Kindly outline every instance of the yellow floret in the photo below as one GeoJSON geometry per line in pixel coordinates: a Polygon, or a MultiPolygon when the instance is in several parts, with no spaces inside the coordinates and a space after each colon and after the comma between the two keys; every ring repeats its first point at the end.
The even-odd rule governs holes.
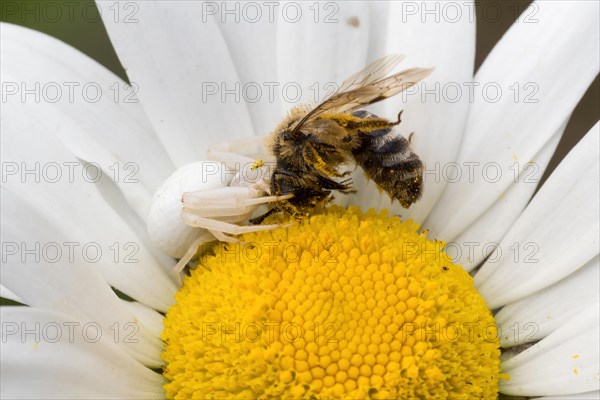
{"type": "Polygon", "coordinates": [[[429,398],[496,398],[500,375],[499,340],[493,335],[494,319],[473,285],[472,278],[459,266],[452,264],[438,242],[428,240],[415,223],[372,211],[365,213],[356,208],[331,207],[296,225],[283,229],[242,235],[241,240],[253,247],[219,243],[211,256],[204,257],[187,278],[164,322],[166,395],[173,399],[214,398],[429,398]]]}

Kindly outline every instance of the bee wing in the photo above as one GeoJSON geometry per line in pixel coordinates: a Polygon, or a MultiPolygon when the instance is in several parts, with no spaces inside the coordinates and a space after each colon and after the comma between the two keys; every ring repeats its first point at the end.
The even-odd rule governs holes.
{"type": "MultiPolygon", "coordinates": [[[[377,81],[365,86],[346,92],[340,93],[331,97],[316,108],[318,115],[325,113],[342,113],[349,112],[372,103],[378,102],[395,95],[411,87],[429,75],[434,70],[431,68],[411,68],[377,81]]],[[[313,114],[312,118],[317,116],[313,114]]]]}
{"type": "Polygon", "coordinates": [[[405,55],[397,54],[392,54],[379,58],[361,70],[352,75],[343,82],[338,89],[337,93],[347,92],[358,88],[366,86],[385,77],[389,72],[405,58],[405,55]]]}
{"type": "Polygon", "coordinates": [[[294,128],[295,132],[303,125],[315,119],[324,113],[336,114],[339,113],[346,113],[393,96],[411,87],[421,80],[428,76],[433,70],[433,68],[419,68],[418,67],[408,69],[358,88],[349,91],[336,93],[313,109],[304,117],[299,122],[294,128]]]}

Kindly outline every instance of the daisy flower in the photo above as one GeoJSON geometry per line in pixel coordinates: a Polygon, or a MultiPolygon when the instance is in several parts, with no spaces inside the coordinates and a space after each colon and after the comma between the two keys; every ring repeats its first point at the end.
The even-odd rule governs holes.
{"type": "Polygon", "coordinates": [[[473,3],[357,2],[298,3],[150,2],[98,3],[106,28],[131,82],[130,86],[92,60],[52,37],[9,24],[0,24],[2,91],[2,248],[1,295],[27,306],[2,306],[2,398],[220,398],[224,397],[405,398],[494,398],[498,395],[586,399],[599,397],[599,124],[594,125],[534,195],[536,184],[551,158],[572,112],[599,69],[599,3],[585,2],[534,2],[509,29],[474,76],[475,30],[473,3]],[[180,167],[206,159],[209,146],[270,132],[295,103],[321,99],[337,83],[378,57],[398,53],[408,55],[402,66],[436,67],[422,84],[368,110],[391,120],[404,108],[401,130],[425,163],[425,196],[406,211],[358,174],[354,175],[356,194],[338,197],[339,204],[316,212],[302,224],[242,236],[254,248],[216,244],[179,287],[171,271],[176,263],[147,232],[148,212],[155,191],[180,167]]]}

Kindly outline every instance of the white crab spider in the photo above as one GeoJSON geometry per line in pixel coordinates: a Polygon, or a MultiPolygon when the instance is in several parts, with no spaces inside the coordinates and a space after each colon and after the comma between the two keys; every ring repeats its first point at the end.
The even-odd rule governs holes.
{"type": "Polygon", "coordinates": [[[202,244],[216,240],[240,243],[239,239],[229,236],[278,228],[282,225],[238,225],[248,219],[259,205],[291,198],[291,196],[270,196],[270,167],[259,166],[254,159],[233,152],[239,148],[262,142],[260,137],[243,142],[225,143],[212,147],[207,154],[212,161],[200,161],[183,166],[173,173],[155,193],[150,208],[148,222],[148,230],[151,240],[168,255],[180,259],[174,269],[178,279],[182,270],[193,257],[202,244]]]}

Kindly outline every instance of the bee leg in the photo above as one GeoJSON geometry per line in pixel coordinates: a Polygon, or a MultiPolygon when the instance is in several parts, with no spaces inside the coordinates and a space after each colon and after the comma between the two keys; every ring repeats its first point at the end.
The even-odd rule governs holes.
{"type": "Polygon", "coordinates": [[[196,254],[199,248],[202,244],[210,242],[215,240],[215,236],[210,233],[204,233],[197,238],[190,246],[182,258],[181,258],[173,269],[173,273],[176,275],[177,281],[180,287],[182,284],[182,280],[181,273],[186,266],[196,254]]]}
{"type": "Polygon", "coordinates": [[[402,110],[398,113],[397,117],[397,121],[389,124],[392,126],[395,126],[400,124],[401,122],[401,117],[404,110],[402,110]]]}
{"type": "Polygon", "coordinates": [[[308,216],[308,213],[300,211],[297,207],[288,202],[284,202],[277,204],[277,206],[278,210],[287,213],[293,217],[294,218],[303,218],[308,216]]]}
{"type": "Polygon", "coordinates": [[[409,134],[408,141],[411,145],[412,143],[412,139],[414,135],[414,132],[412,132],[409,134]]]}

